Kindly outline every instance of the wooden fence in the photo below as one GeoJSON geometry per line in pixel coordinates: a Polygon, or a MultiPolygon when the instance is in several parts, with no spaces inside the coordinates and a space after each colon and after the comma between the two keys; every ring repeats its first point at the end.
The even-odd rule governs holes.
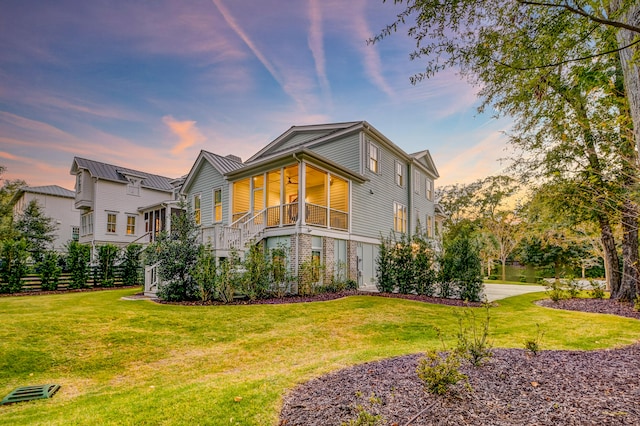
{"type": "MultiPolygon", "coordinates": [[[[42,291],[41,280],[39,275],[33,273],[26,276],[22,279],[22,292],[38,291],[42,291]]],[[[100,281],[99,274],[97,274],[97,267],[92,267],[85,288],[99,288],[103,287],[100,281]]],[[[64,290],[68,289],[71,282],[71,273],[67,272],[63,272],[59,277],[57,290],[64,290]]],[[[124,285],[122,278],[121,268],[117,266],[115,268],[115,275],[113,283],[110,287],[119,287],[124,285]]],[[[143,268],[139,268],[138,271],[136,283],[142,285],[144,281],[143,268]]]]}

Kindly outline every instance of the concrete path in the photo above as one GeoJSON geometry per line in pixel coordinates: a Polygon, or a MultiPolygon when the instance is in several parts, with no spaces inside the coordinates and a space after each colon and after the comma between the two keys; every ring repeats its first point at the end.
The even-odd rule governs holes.
{"type": "Polygon", "coordinates": [[[485,284],[484,291],[488,301],[493,301],[513,296],[535,292],[543,292],[547,290],[544,286],[534,285],[523,285],[501,284],[485,284]]]}

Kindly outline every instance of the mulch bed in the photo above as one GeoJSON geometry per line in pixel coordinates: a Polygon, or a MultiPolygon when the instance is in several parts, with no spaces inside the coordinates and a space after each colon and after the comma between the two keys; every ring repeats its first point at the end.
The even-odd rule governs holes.
{"type": "MultiPolygon", "coordinates": [[[[461,383],[455,385],[451,394],[446,396],[435,396],[426,392],[416,372],[421,353],[359,365],[318,378],[299,386],[285,396],[279,425],[340,425],[358,417],[358,405],[369,413],[382,416],[384,425],[633,425],[640,424],[640,385],[637,380],[640,375],[640,343],[619,349],[590,351],[543,351],[535,355],[520,349],[494,349],[492,357],[479,367],[463,366],[460,370],[468,376],[469,390],[461,383]]],[[[541,305],[555,308],[614,314],[640,319],[630,304],[623,304],[610,300],[574,299],[557,302],[541,301],[541,305]]]]}
{"type": "Polygon", "coordinates": [[[206,302],[198,301],[176,302],[169,302],[158,299],[156,301],[162,304],[189,305],[195,306],[210,305],[247,305],[270,304],[284,304],[314,302],[335,300],[349,296],[362,296],[381,297],[398,298],[423,302],[453,306],[481,306],[483,303],[468,302],[457,299],[449,299],[417,295],[411,295],[392,293],[376,293],[351,290],[332,293],[322,293],[311,296],[287,296],[278,298],[260,299],[256,300],[240,299],[230,303],[224,303],[216,301],[210,301],[206,302]]]}

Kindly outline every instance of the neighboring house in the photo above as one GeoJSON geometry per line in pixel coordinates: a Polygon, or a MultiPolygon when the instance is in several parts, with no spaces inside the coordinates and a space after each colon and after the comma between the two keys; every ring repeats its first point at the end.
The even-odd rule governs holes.
{"type": "Polygon", "coordinates": [[[434,200],[434,181],[439,175],[428,150],[409,155],[365,121],[352,122],[292,127],[242,164],[237,157],[222,157],[203,150],[184,181],[182,192],[191,205],[202,230],[203,242],[210,244],[217,258],[225,258],[233,247],[243,252],[250,244],[261,243],[268,249],[280,246],[287,249],[288,259],[294,272],[305,262],[315,261],[326,265],[325,276],[320,280],[330,280],[333,274],[356,280],[361,288],[375,286],[375,267],[380,236],[388,236],[390,232],[410,233],[420,225],[430,238],[435,238],[436,214],[434,200]]]}
{"type": "Polygon", "coordinates": [[[72,191],[56,185],[47,185],[49,186],[27,187],[20,188],[12,199],[14,219],[22,213],[30,202],[35,200],[39,205],[44,215],[53,219],[53,224],[57,227],[55,240],[53,241],[52,248],[57,251],[61,252],[65,251],[65,245],[71,240],[78,240],[79,236],[79,210],[74,207],[75,193],[72,191]]]}
{"type": "Polygon", "coordinates": [[[76,176],[75,199],[74,206],[81,210],[79,243],[89,244],[94,248],[102,244],[111,243],[122,247],[134,242],[148,242],[154,235],[167,227],[171,214],[165,212],[177,203],[175,194],[182,180],[165,177],[87,159],[75,157],[69,174],[76,176]]]}

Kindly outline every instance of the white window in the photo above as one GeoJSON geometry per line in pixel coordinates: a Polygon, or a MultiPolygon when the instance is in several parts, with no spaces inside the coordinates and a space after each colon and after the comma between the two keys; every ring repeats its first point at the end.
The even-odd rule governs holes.
{"type": "Polygon", "coordinates": [[[394,209],[394,231],[403,233],[407,231],[407,208],[406,206],[396,202],[395,201],[393,205],[394,209]]]}
{"type": "Polygon", "coordinates": [[[115,213],[109,213],[108,211],[107,216],[107,227],[106,232],[109,233],[116,233],[117,225],[117,214],[115,213]]]}
{"type": "Polygon", "coordinates": [[[215,189],[213,192],[213,204],[214,222],[221,222],[222,220],[222,190],[220,189],[215,189]]]}
{"type": "Polygon", "coordinates": [[[196,224],[199,225],[201,224],[201,198],[200,194],[196,194],[193,198],[194,219],[196,224]]]}
{"type": "Polygon", "coordinates": [[[78,172],[78,173],[76,176],[76,193],[80,194],[82,191],[82,172],[78,172]]]}
{"type": "Polygon", "coordinates": [[[414,174],[414,184],[413,182],[414,187],[414,191],[416,194],[420,194],[420,187],[421,175],[419,171],[415,169],[414,174]]]}
{"type": "Polygon", "coordinates": [[[81,235],[86,235],[93,234],[93,212],[88,213],[84,214],[81,217],[81,235]]]}
{"type": "Polygon", "coordinates": [[[74,241],[78,241],[79,239],[80,231],[80,227],[73,226],[72,229],[72,240],[74,241]]]}
{"type": "Polygon", "coordinates": [[[426,181],[426,188],[425,195],[428,200],[433,200],[433,183],[428,178],[426,181]]]}
{"type": "Polygon", "coordinates": [[[126,234],[129,235],[135,235],[136,220],[136,216],[134,215],[128,215],[127,218],[127,223],[126,234]]]}
{"type": "Polygon", "coordinates": [[[432,216],[427,215],[426,220],[427,233],[427,237],[432,238],[433,236],[433,220],[432,216]]]}
{"type": "Polygon", "coordinates": [[[129,177],[129,179],[128,177],[129,182],[127,186],[127,194],[130,195],[139,196],[140,194],[140,189],[141,179],[129,177]]]}
{"type": "Polygon", "coordinates": [[[395,163],[395,181],[398,186],[403,187],[405,186],[405,165],[397,161],[395,163]]]}
{"type": "Polygon", "coordinates": [[[380,173],[380,152],[378,147],[370,141],[368,141],[368,169],[375,173],[380,173]]]}

